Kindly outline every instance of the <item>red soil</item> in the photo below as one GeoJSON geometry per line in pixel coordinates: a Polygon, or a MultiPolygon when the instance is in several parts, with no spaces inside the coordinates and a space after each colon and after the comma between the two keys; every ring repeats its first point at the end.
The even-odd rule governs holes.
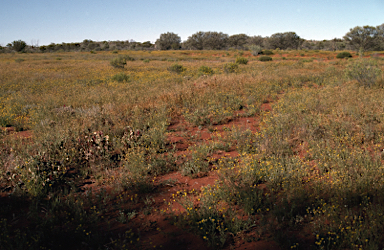
{"type": "MultiPolygon", "coordinates": [[[[140,242],[144,248],[162,247],[162,249],[198,249],[202,250],[206,249],[210,249],[202,238],[197,236],[190,232],[179,228],[171,223],[168,213],[172,210],[173,214],[182,214],[185,210],[181,205],[176,202],[173,195],[180,191],[185,192],[192,196],[200,191],[201,188],[208,185],[213,185],[219,177],[215,171],[210,171],[209,173],[193,178],[187,176],[183,176],[180,172],[172,172],[155,178],[153,183],[156,188],[156,192],[148,194],[153,200],[151,206],[152,210],[150,214],[146,215],[141,211],[129,222],[130,228],[140,229],[140,242]],[[172,202],[172,206],[168,205],[172,202]]],[[[173,120],[168,128],[168,135],[167,139],[169,147],[175,146],[175,155],[189,155],[188,150],[191,146],[204,144],[212,140],[212,131],[215,133],[224,134],[228,128],[238,127],[244,129],[249,129],[254,132],[259,131],[259,117],[241,117],[244,112],[239,111],[236,118],[229,120],[226,124],[214,125],[209,128],[199,128],[190,124],[182,117],[173,120]]],[[[240,236],[234,236],[231,241],[225,245],[225,249],[269,249],[271,250],[280,249],[274,242],[262,240],[254,241],[248,241],[240,236]]],[[[103,188],[109,193],[113,193],[113,185],[110,186],[99,184],[94,181],[85,181],[81,188],[84,191],[91,190],[97,193],[103,188]]],[[[234,148],[228,152],[218,151],[210,156],[214,160],[225,157],[235,158],[240,155],[234,148]]],[[[26,131],[16,132],[14,128],[6,128],[8,136],[14,136],[20,138],[31,138],[33,135],[32,131],[26,131]]],[[[123,232],[127,229],[125,225],[115,223],[116,216],[112,216],[111,223],[111,230],[117,233],[123,232]]],[[[270,103],[265,103],[261,105],[261,110],[268,112],[272,110],[270,103]]],[[[146,206],[143,201],[139,201],[136,205],[135,211],[139,211],[146,206]]],[[[252,237],[253,231],[247,233],[247,237],[252,237]]],[[[107,205],[112,205],[115,201],[110,201],[107,205]]]]}

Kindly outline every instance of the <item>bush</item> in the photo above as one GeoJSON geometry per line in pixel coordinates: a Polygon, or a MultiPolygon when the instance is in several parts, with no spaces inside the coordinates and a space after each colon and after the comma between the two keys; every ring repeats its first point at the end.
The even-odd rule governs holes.
{"type": "Polygon", "coordinates": [[[130,75],[128,75],[124,73],[119,73],[115,75],[111,78],[111,79],[118,82],[129,82],[130,80],[130,75]]]}
{"type": "Polygon", "coordinates": [[[24,50],[26,46],[26,42],[25,42],[21,40],[16,40],[18,41],[13,41],[12,43],[12,47],[16,52],[20,52],[24,51],[24,50]]]}
{"type": "Polygon", "coordinates": [[[367,60],[361,59],[353,62],[349,64],[345,70],[345,75],[348,79],[355,80],[357,81],[360,86],[370,87],[371,86],[375,84],[377,80],[381,73],[381,69],[379,68],[378,67],[377,62],[376,62],[372,60],[367,60]]]}
{"type": "Polygon", "coordinates": [[[236,63],[228,63],[224,65],[224,72],[229,73],[236,73],[238,70],[238,64],[236,63]]]}
{"type": "Polygon", "coordinates": [[[210,75],[214,74],[214,73],[213,69],[207,66],[201,66],[198,70],[199,74],[202,75],[210,75]]]}
{"type": "Polygon", "coordinates": [[[113,66],[115,68],[124,68],[124,67],[126,64],[126,59],[124,57],[118,56],[120,57],[115,58],[110,61],[111,66],[113,66]]]}
{"type": "Polygon", "coordinates": [[[260,46],[256,45],[252,45],[250,46],[249,47],[250,51],[251,50],[252,55],[256,56],[262,52],[262,48],[260,46]]]}
{"type": "Polygon", "coordinates": [[[259,58],[259,61],[264,61],[262,62],[267,61],[272,61],[272,58],[268,56],[263,56],[259,58]]]}
{"type": "Polygon", "coordinates": [[[239,64],[244,64],[244,65],[248,63],[248,59],[244,57],[237,57],[236,59],[236,63],[239,64]]]}
{"type": "Polygon", "coordinates": [[[353,56],[348,52],[342,52],[338,54],[337,54],[336,58],[342,59],[343,58],[350,58],[353,56]]]}
{"type": "Polygon", "coordinates": [[[187,69],[186,68],[179,64],[176,63],[172,65],[171,66],[168,70],[171,72],[178,73],[178,74],[183,72],[187,69]]]}
{"type": "Polygon", "coordinates": [[[263,50],[261,54],[266,55],[273,55],[274,53],[270,50],[264,50],[264,52],[263,50]]]}
{"type": "Polygon", "coordinates": [[[135,59],[134,58],[129,56],[130,55],[126,55],[121,57],[123,58],[127,61],[135,61],[135,59]]]}
{"type": "Polygon", "coordinates": [[[150,61],[150,59],[144,59],[143,62],[145,63],[149,63],[150,61]]]}

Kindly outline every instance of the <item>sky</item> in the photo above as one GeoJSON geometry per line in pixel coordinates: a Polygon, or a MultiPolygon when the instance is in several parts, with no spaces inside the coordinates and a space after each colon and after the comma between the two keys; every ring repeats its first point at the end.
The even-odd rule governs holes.
{"type": "Polygon", "coordinates": [[[108,0],[0,0],[0,45],[4,46],[12,41],[21,39],[30,45],[47,45],[51,43],[59,43],[80,42],[87,38],[96,41],[124,41],[132,39],[139,42],[150,41],[154,43],[162,33],[171,32],[178,34],[183,41],[193,34],[199,31],[213,31],[222,32],[229,35],[240,34],[267,36],[280,32],[296,32],[301,38],[317,40],[341,38],[353,27],[366,25],[377,26],[384,23],[384,0],[244,0],[108,0]]]}

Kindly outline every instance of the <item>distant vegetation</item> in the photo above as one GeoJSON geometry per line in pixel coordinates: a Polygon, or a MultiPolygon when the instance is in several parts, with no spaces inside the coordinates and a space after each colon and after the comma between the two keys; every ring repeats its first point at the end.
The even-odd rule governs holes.
{"type": "Polygon", "coordinates": [[[366,51],[384,51],[384,23],[378,26],[359,26],[352,28],[344,35],[343,39],[337,38],[319,41],[304,39],[294,32],[275,33],[268,37],[256,36],[249,36],[245,34],[240,34],[230,35],[220,32],[210,31],[206,32],[200,31],[193,34],[185,41],[181,41],[180,36],[172,32],[162,33],[154,44],[149,41],[141,43],[133,40],[127,41],[94,41],[87,39],[77,43],[64,43],[58,44],[52,43],[48,45],[40,46],[36,45],[27,45],[24,41],[18,40],[8,44],[4,47],[0,46],[0,53],[15,51],[18,52],[57,52],[80,51],[112,51],[115,53],[120,50],[220,50],[236,49],[245,50],[251,50],[254,56],[260,54],[262,50],[273,50],[277,49],[284,50],[295,50],[299,49],[332,51],[343,50],[366,51]]]}

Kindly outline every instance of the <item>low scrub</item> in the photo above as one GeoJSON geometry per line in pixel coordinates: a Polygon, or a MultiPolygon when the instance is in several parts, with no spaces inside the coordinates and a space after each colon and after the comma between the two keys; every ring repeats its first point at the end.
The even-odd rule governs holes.
{"type": "Polygon", "coordinates": [[[224,72],[227,73],[234,73],[238,72],[238,64],[236,63],[228,63],[224,65],[224,72]]]}
{"type": "Polygon", "coordinates": [[[345,74],[347,78],[352,80],[356,80],[360,86],[371,87],[369,86],[374,86],[382,72],[381,70],[378,66],[376,61],[371,60],[367,60],[361,59],[353,62],[349,64],[345,70],[345,74]]]}
{"type": "Polygon", "coordinates": [[[262,62],[267,61],[272,61],[272,58],[268,56],[261,56],[259,59],[259,61],[264,61],[262,62]]]}
{"type": "Polygon", "coordinates": [[[341,59],[346,58],[350,58],[353,56],[348,52],[342,52],[338,54],[337,54],[336,58],[341,59]]]}
{"type": "Polygon", "coordinates": [[[248,48],[251,50],[252,55],[256,56],[260,54],[262,52],[262,48],[260,46],[256,45],[252,45],[248,48]]]}
{"type": "Polygon", "coordinates": [[[210,75],[214,74],[214,72],[212,68],[208,66],[204,66],[204,65],[202,66],[198,69],[199,75],[210,75]]]}
{"type": "Polygon", "coordinates": [[[126,64],[126,60],[125,58],[120,56],[120,57],[115,58],[110,61],[110,65],[115,68],[124,68],[124,67],[126,64]]]}
{"type": "Polygon", "coordinates": [[[174,64],[172,64],[169,68],[168,70],[171,72],[179,74],[185,71],[187,69],[181,65],[177,63],[174,64]]]}
{"type": "Polygon", "coordinates": [[[236,60],[237,65],[238,64],[242,64],[246,65],[248,63],[248,59],[244,57],[237,57],[236,60]]]}
{"type": "Polygon", "coordinates": [[[263,55],[273,55],[274,53],[270,50],[264,50],[260,53],[263,55]]]}
{"type": "Polygon", "coordinates": [[[121,82],[129,82],[130,80],[130,75],[128,75],[124,73],[119,73],[117,74],[111,77],[113,78],[110,78],[114,81],[121,82]]]}

